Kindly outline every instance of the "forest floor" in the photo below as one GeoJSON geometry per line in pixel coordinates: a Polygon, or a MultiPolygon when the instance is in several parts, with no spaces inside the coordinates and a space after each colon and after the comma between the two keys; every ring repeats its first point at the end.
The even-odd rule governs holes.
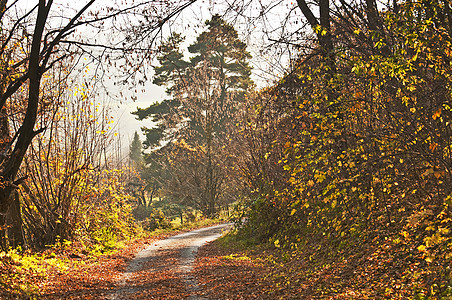
{"type": "Polygon", "coordinates": [[[198,279],[200,289],[198,295],[208,299],[339,299],[347,300],[356,299],[441,299],[448,300],[452,299],[447,292],[439,292],[439,288],[446,286],[448,282],[443,282],[429,286],[429,277],[439,277],[441,266],[428,269],[422,257],[410,256],[398,249],[398,245],[384,239],[369,244],[359,245],[340,251],[330,251],[326,245],[315,244],[317,250],[291,250],[265,245],[246,246],[242,240],[235,240],[228,235],[200,248],[197,254],[193,276],[198,279]],[[430,296],[424,296],[429,292],[430,296]]]}
{"type": "MultiPolygon", "coordinates": [[[[229,223],[183,232],[176,232],[158,236],[154,238],[135,241],[122,250],[114,254],[101,257],[95,262],[79,265],[69,272],[56,272],[46,277],[40,285],[43,289],[39,298],[44,299],[108,299],[112,300],[129,299],[200,299],[195,295],[198,288],[197,281],[192,275],[192,266],[197,251],[200,246],[221,236],[224,231],[231,227],[229,223]]],[[[77,257],[73,264],[77,264],[77,259],[83,260],[83,257],[77,257]]]]}
{"type": "Polygon", "coordinates": [[[0,276],[7,274],[14,279],[14,284],[22,286],[22,293],[15,293],[11,286],[0,280],[0,299],[107,299],[111,300],[130,299],[302,299],[412,299],[413,291],[419,288],[412,284],[420,273],[413,264],[408,266],[412,271],[407,274],[401,261],[388,262],[388,252],[395,252],[389,242],[360,251],[331,255],[318,250],[313,253],[296,251],[290,252],[270,246],[260,246],[246,247],[236,243],[228,236],[208,243],[199,248],[204,243],[217,238],[222,233],[222,227],[215,227],[209,231],[202,229],[197,231],[165,233],[155,237],[132,241],[125,248],[110,255],[102,255],[94,259],[79,253],[49,251],[42,254],[47,265],[44,272],[38,270],[26,271],[25,265],[20,268],[7,267],[0,259],[0,276]],[[64,268],[51,262],[63,263],[64,268]],[[26,286],[34,287],[27,290],[26,286]]]}
{"type": "MultiPolygon", "coordinates": [[[[102,255],[95,257],[80,251],[73,245],[67,249],[59,248],[51,248],[39,253],[31,253],[27,251],[20,253],[14,252],[0,255],[0,299],[124,299],[119,292],[124,288],[124,283],[130,284],[130,266],[138,254],[166,240],[182,234],[190,236],[197,229],[203,231],[196,225],[186,229],[166,232],[150,237],[128,241],[126,247],[109,254],[102,255]]],[[[140,276],[133,276],[135,289],[140,283],[149,291],[141,295],[134,295],[132,299],[181,299],[190,294],[185,287],[187,283],[186,276],[182,280],[178,279],[176,274],[170,270],[180,258],[178,251],[160,251],[158,260],[153,260],[151,265],[146,266],[154,269],[155,273],[140,272],[139,268],[134,271],[140,276]],[[167,283],[166,290],[161,288],[163,283],[167,283]],[[156,286],[151,288],[152,283],[156,286]]],[[[185,249],[186,263],[191,264],[194,260],[194,251],[208,239],[189,248],[185,249]]],[[[216,239],[222,231],[213,230],[216,239]]],[[[204,222],[209,225],[213,222],[204,222]]]]}

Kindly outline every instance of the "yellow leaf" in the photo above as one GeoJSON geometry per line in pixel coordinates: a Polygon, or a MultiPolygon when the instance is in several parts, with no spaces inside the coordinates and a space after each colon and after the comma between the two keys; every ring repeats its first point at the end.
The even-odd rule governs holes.
{"type": "Polygon", "coordinates": [[[425,261],[429,263],[433,262],[433,257],[431,256],[427,256],[425,259],[425,261]]]}

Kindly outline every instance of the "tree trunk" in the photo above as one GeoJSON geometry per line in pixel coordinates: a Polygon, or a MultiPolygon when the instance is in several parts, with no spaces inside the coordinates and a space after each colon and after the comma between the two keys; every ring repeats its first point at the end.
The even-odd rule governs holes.
{"type": "Polygon", "coordinates": [[[297,0],[298,6],[307,20],[311,27],[314,32],[316,33],[318,42],[319,43],[321,55],[327,66],[329,70],[328,70],[327,74],[328,80],[335,72],[335,60],[334,45],[332,36],[331,31],[331,27],[330,6],[329,8],[330,0],[319,0],[319,6],[320,16],[319,20],[315,17],[312,11],[305,0],[297,0]]]}
{"type": "MultiPolygon", "coordinates": [[[[20,208],[20,199],[17,191],[13,193],[14,189],[5,187],[4,201],[0,201],[0,238],[1,240],[0,245],[3,250],[7,250],[9,248],[15,248],[24,244],[21,213],[20,208]],[[12,195],[7,195],[12,192],[12,195]]],[[[6,109],[4,107],[0,112],[0,164],[2,164],[7,157],[9,151],[11,140],[9,124],[9,120],[6,109]]]]}
{"type": "MultiPolygon", "coordinates": [[[[17,173],[21,165],[26,152],[34,136],[41,131],[34,131],[38,109],[40,85],[43,71],[40,66],[40,60],[41,42],[43,33],[51,4],[46,5],[45,0],[39,0],[38,13],[34,32],[29,60],[28,72],[29,82],[29,90],[27,108],[24,120],[18,132],[17,140],[14,149],[11,153],[5,153],[2,163],[2,168],[0,172],[0,215],[6,226],[14,232],[18,234],[18,227],[21,222],[20,206],[13,203],[18,201],[12,195],[22,180],[16,180],[17,173]],[[5,222],[13,222],[11,225],[5,222]],[[8,218],[11,211],[10,219],[8,218]]],[[[9,150],[9,142],[6,150],[9,150]]]]}
{"type": "Polygon", "coordinates": [[[0,208],[0,229],[1,227],[0,236],[0,244],[2,249],[6,250],[10,248],[14,248],[24,245],[24,237],[23,233],[21,213],[20,208],[20,200],[19,195],[17,191],[15,191],[8,200],[2,203],[3,204],[0,208]]]}
{"type": "Polygon", "coordinates": [[[16,248],[24,245],[24,238],[21,213],[19,192],[15,191],[11,200],[11,204],[8,211],[7,216],[7,224],[10,224],[10,227],[8,229],[8,233],[9,247],[16,248]]]}

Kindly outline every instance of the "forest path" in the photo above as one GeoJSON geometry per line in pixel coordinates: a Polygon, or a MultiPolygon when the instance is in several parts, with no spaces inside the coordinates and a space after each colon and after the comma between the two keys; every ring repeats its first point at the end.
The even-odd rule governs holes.
{"type": "Polygon", "coordinates": [[[193,294],[200,289],[196,280],[191,274],[193,265],[198,249],[203,245],[220,237],[223,233],[231,228],[232,224],[221,224],[184,233],[162,240],[157,241],[140,252],[136,256],[133,260],[129,262],[128,266],[120,281],[117,289],[110,299],[114,300],[131,299],[191,299],[203,299],[193,294]]]}

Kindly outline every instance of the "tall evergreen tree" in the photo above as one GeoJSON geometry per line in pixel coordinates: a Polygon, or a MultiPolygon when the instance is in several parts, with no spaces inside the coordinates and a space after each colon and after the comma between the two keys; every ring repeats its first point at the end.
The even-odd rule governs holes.
{"type": "Polygon", "coordinates": [[[133,140],[132,141],[129,148],[129,157],[131,161],[138,165],[140,165],[142,163],[143,159],[141,151],[142,151],[142,145],[141,141],[137,132],[135,131],[133,140]]]}
{"type": "Polygon", "coordinates": [[[160,48],[161,54],[158,58],[160,66],[155,68],[154,84],[167,86],[167,94],[172,98],[152,105],[145,109],[138,109],[135,113],[139,119],[152,118],[158,125],[152,128],[143,128],[146,135],[145,147],[155,148],[164,155],[158,155],[159,159],[166,158],[166,163],[160,165],[166,169],[166,185],[172,187],[167,189],[167,194],[189,205],[202,210],[207,215],[214,215],[224,196],[221,191],[226,179],[221,160],[225,157],[221,155],[223,146],[227,143],[227,127],[233,123],[235,113],[245,98],[245,92],[253,85],[250,78],[251,68],[246,61],[252,56],[246,51],[246,44],[239,40],[236,30],[219,16],[216,15],[206,22],[207,30],[199,35],[194,43],[188,47],[188,51],[193,55],[189,61],[184,60],[180,46],[184,38],[175,32],[160,48]]]}

